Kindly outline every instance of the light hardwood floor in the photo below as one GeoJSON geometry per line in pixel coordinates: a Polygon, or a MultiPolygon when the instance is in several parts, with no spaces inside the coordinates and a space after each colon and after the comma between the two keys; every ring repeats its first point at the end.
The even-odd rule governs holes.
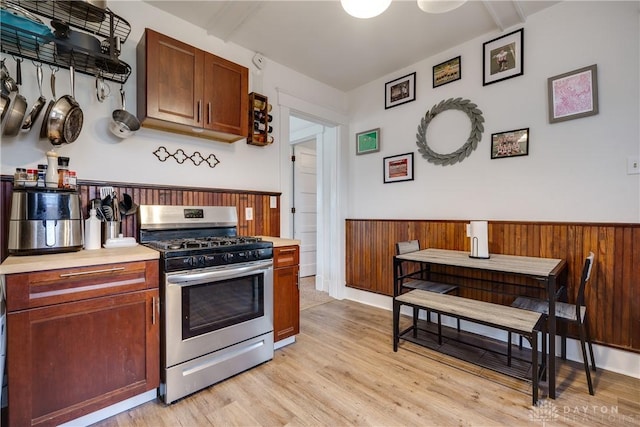
{"type": "MultiPolygon", "coordinates": [[[[301,330],[296,343],[275,351],[273,360],[199,392],[169,406],[157,402],[150,402],[99,423],[99,427],[134,426],[471,426],[613,426],[640,426],[640,380],[600,370],[595,375],[595,396],[589,396],[582,365],[569,362],[560,362],[557,400],[543,400],[539,407],[530,407],[530,383],[508,377],[410,343],[402,343],[397,353],[393,353],[391,312],[349,301],[333,301],[311,307],[301,312],[301,330]]],[[[543,387],[540,394],[547,396],[543,387]]]]}

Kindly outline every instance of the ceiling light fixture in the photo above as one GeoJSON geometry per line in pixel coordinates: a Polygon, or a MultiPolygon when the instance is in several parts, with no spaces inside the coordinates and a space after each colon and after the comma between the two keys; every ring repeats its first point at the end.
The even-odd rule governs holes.
{"type": "Polygon", "coordinates": [[[350,15],[357,18],[365,19],[374,17],[379,15],[385,11],[389,6],[392,0],[341,0],[342,8],[350,15]]]}
{"type": "Polygon", "coordinates": [[[457,8],[463,5],[467,0],[417,0],[418,6],[422,11],[435,14],[448,12],[457,8]]]}

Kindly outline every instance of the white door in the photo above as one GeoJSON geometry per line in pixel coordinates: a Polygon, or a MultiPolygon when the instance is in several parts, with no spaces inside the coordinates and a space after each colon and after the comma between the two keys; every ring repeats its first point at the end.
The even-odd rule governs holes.
{"type": "Polygon", "coordinates": [[[293,205],[295,209],[294,218],[294,239],[300,240],[300,277],[316,276],[317,237],[317,175],[315,137],[314,139],[294,145],[293,150],[295,161],[293,165],[294,175],[294,196],[293,205]]]}

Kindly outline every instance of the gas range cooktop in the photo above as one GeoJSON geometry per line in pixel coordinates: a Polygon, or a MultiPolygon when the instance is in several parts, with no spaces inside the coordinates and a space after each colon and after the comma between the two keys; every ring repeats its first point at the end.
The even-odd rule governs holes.
{"type": "Polygon", "coordinates": [[[171,272],[182,271],[272,259],[273,255],[273,244],[258,237],[237,235],[237,212],[235,207],[227,206],[185,206],[141,205],[139,209],[139,243],[160,251],[162,272],[171,272]]]}
{"type": "Polygon", "coordinates": [[[151,241],[144,244],[159,251],[161,255],[161,264],[164,272],[171,272],[229,265],[269,259],[273,259],[273,244],[256,237],[237,236],[231,237],[214,237],[175,239],[163,241],[151,241]]]}
{"type": "Polygon", "coordinates": [[[206,237],[174,239],[161,241],[152,241],[147,243],[156,249],[164,251],[169,251],[191,249],[216,248],[221,247],[227,247],[230,249],[248,244],[263,243],[262,238],[250,236],[210,236],[206,237]]]}

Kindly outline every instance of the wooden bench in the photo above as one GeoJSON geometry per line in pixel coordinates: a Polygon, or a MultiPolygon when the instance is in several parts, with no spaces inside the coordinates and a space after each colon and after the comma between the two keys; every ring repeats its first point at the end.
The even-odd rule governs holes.
{"type": "MultiPolygon", "coordinates": [[[[406,305],[415,308],[427,309],[437,313],[519,334],[531,342],[531,363],[532,395],[533,405],[536,405],[538,398],[538,384],[539,378],[545,367],[544,356],[546,349],[543,337],[543,359],[540,369],[538,369],[538,347],[537,332],[543,330],[544,324],[544,316],[540,313],[482,301],[446,294],[438,294],[417,289],[394,297],[393,304],[393,340],[394,352],[397,352],[399,341],[404,333],[416,326],[412,326],[401,334],[399,327],[400,311],[401,306],[406,305]]],[[[438,323],[438,342],[442,344],[442,326],[438,323]]],[[[511,360],[511,343],[507,343],[508,360],[509,364],[511,360]]]]}

